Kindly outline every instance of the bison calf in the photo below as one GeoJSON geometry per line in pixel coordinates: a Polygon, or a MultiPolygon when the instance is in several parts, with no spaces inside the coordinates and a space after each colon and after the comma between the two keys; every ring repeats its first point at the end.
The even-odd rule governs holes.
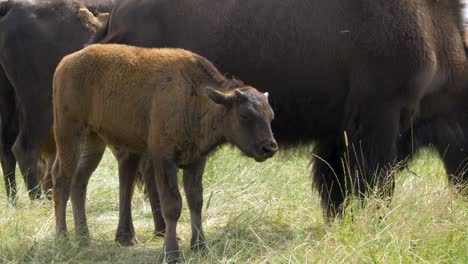
{"type": "MultiPolygon", "coordinates": [[[[57,67],[53,81],[54,127],[57,149],[57,157],[54,166],[55,179],[54,194],[57,238],[67,233],[65,218],[66,204],[71,192],[76,233],[88,237],[88,232],[84,208],[87,181],[101,159],[107,144],[118,146],[137,154],[147,153],[153,165],[163,214],[166,224],[165,248],[168,262],[176,262],[179,257],[179,249],[176,237],[176,225],[180,215],[182,203],[177,181],[178,168],[184,169],[184,184],[191,216],[192,232],[191,247],[196,248],[203,247],[204,239],[201,223],[201,212],[203,200],[201,180],[207,155],[218,146],[224,143],[230,143],[240,148],[242,152],[258,161],[264,161],[277,151],[277,145],[272,133],[270,124],[273,118],[273,112],[268,102],[268,94],[264,94],[235,80],[228,80],[205,58],[181,49],[149,49],[120,45],[91,45],[64,58],[57,67]]],[[[127,177],[136,168],[137,159],[129,157],[119,163],[119,178],[127,177]]]]}

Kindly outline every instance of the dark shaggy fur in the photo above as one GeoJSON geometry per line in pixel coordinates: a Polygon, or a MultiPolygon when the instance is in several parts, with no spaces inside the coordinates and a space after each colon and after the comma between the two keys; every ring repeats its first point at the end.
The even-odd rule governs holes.
{"type": "Polygon", "coordinates": [[[56,66],[63,56],[80,48],[90,36],[89,32],[85,31],[78,17],[78,10],[82,7],[88,7],[93,12],[109,11],[111,0],[75,0],[56,0],[50,1],[40,0],[31,2],[10,0],[0,3],[0,92],[1,144],[0,155],[9,198],[13,199],[16,192],[14,173],[17,159],[31,198],[36,198],[40,196],[40,191],[38,187],[37,165],[40,155],[41,147],[46,143],[52,123],[52,77],[56,66]]]}
{"type": "Polygon", "coordinates": [[[435,149],[444,163],[444,165],[450,184],[459,189],[463,194],[468,194],[466,188],[468,184],[468,113],[461,113],[456,115],[450,114],[443,114],[434,116],[430,119],[422,120],[416,123],[413,129],[408,130],[400,136],[399,147],[401,160],[414,156],[421,148],[427,147],[431,147],[435,149]]]}

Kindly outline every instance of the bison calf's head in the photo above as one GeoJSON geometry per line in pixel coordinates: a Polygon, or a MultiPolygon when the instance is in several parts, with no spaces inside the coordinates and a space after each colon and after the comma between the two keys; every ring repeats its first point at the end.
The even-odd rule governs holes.
{"type": "Polygon", "coordinates": [[[222,105],[226,108],[226,114],[224,118],[224,123],[226,139],[231,143],[240,148],[245,155],[252,157],[257,161],[261,162],[273,156],[278,149],[278,147],[273,135],[271,128],[271,122],[274,117],[274,113],[268,101],[268,93],[261,93],[252,87],[246,86],[225,93],[208,87],[207,92],[210,99],[216,103],[222,105]]]}

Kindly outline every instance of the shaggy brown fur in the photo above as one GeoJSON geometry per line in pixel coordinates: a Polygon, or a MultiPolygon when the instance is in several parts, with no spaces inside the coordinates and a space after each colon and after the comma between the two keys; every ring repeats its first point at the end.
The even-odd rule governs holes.
{"type": "MultiPolygon", "coordinates": [[[[66,233],[65,211],[72,181],[72,199],[76,232],[80,235],[88,235],[84,206],[87,180],[98,164],[108,143],[135,153],[147,153],[153,165],[163,214],[166,224],[165,244],[169,262],[175,262],[179,257],[176,235],[176,225],[181,209],[181,199],[177,184],[177,168],[184,168],[184,184],[192,220],[192,247],[198,248],[203,247],[204,237],[201,224],[202,192],[201,180],[207,155],[218,145],[228,142],[240,148],[247,155],[261,162],[272,156],[278,150],[269,124],[273,118],[273,113],[266,96],[250,86],[237,87],[240,83],[226,80],[211,63],[202,57],[182,49],[148,49],[119,45],[92,45],[65,57],[57,67],[53,81],[54,129],[57,147],[57,158],[54,167],[56,174],[54,189],[57,231],[57,238],[66,233]]],[[[121,180],[133,178],[138,161],[138,155],[129,153],[127,157],[119,158],[119,173],[121,180]]],[[[121,202],[130,201],[126,197],[131,195],[131,191],[121,196],[121,202]]],[[[132,215],[121,215],[121,219],[132,215]]]]}

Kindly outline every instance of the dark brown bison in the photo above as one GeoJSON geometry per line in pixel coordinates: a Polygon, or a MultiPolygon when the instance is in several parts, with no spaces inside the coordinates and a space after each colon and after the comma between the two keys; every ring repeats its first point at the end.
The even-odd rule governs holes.
{"type": "Polygon", "coordinates": [[[405,134],[417,118],[430,119],[434,114],[461,110],[451,106],[453,98],[466,93],[467,65],[462,14],[462,3],[458,0],[415,0],[407,1],[367,0],[355,1],[321,0],[302,1],[298,0],[255,0],[247,1],[207,0],[197,1],[143,0],[137,5],[131,0],[117,0],[112,9],[108,23],[89,43],[121,43],[147,47],[176,47],[191,50],[207,58],[226,71],[262,89],[268,87],[276,117],[272,125],[279,142],[316,142],[313,156],[318,157],[313,164],[313,184],[320,194],[326,216],[332,217],[341,212],[346,198],[352,194],[360,197],[368,195],[376,189],[382,194],[390,195],[393,191],[394,177],[390,170],[400,154],[397,142],[401,133],[405,134]],[[445,101],[430,100],[442,96],[445,101]]]}
{"type": "MultiPolygon", "coordinates": [[[[56,66],[63,56],[79,49],[89,39],[91,32],[96,29],[97,17],[93,22],[84,24],[85,15],[93,14],[99,17],[100,13],[109,12],[111,0],[98,0],[94,1],[82,0],[22,1],[10,0],[0,2],[0,137],[0,158],[5,180],[8,197],[13,201],[16,194],[15,169],[17,160],[31,198],[39,198],[41,192],[38,186],[39,181],[37,167],[41,154],[41,149],[47,151],[47,142],[52,124],[52,77],[56,66]]],[[[44,174],[47,174],[47,165],[43,167],[44,174]]],[[[46,164],[52,162],[44,160],[46,164]]],[[[50,179],[46,178],[48,183],[50,179]]]]}
{"type": "MultiPolygon", "coordinates": [[[[166,222],[165,247],[168,262],[173,263],[179,259],[179,249],[176,237],[176,225],[180,216],[182,203],[177,181],[177,172],[180,167],[184,170],[184,186],[190,210],[192,227],[191,248],[204,247],[204,237],[201,220],[201,212],[203,201],[201,180],[208,154],[222,143],[230,143],[238,147],[246,155],[260,161],[268,160],[278,149],[271,130],[270,123],[273,118],[273,112],[268,102],[268,95],[237,81],[228,80],[208,61],[202,57],[182,49],[147,49],[115,44],[111,45],[92,45],[65,57],[58,66],[53,78],[54,131],[57,149],[57,158],[54,167],[55,178],[54,193],[57,238],[67,233],[65,218],[67,200],[70,195],[73,205],[75,230],[78,235],[88,235],[85,213],[85,200],[82,194],[86,192],[86,183],[101,159],[107,144],[111,144],[139,154],[147,153],[153,165],[163,215],[166,222]]],[[[131,155],[126,159],[119,159],[119,177],[131,178],[136,169],[134,159],[138,155],[131,155]]]]}

